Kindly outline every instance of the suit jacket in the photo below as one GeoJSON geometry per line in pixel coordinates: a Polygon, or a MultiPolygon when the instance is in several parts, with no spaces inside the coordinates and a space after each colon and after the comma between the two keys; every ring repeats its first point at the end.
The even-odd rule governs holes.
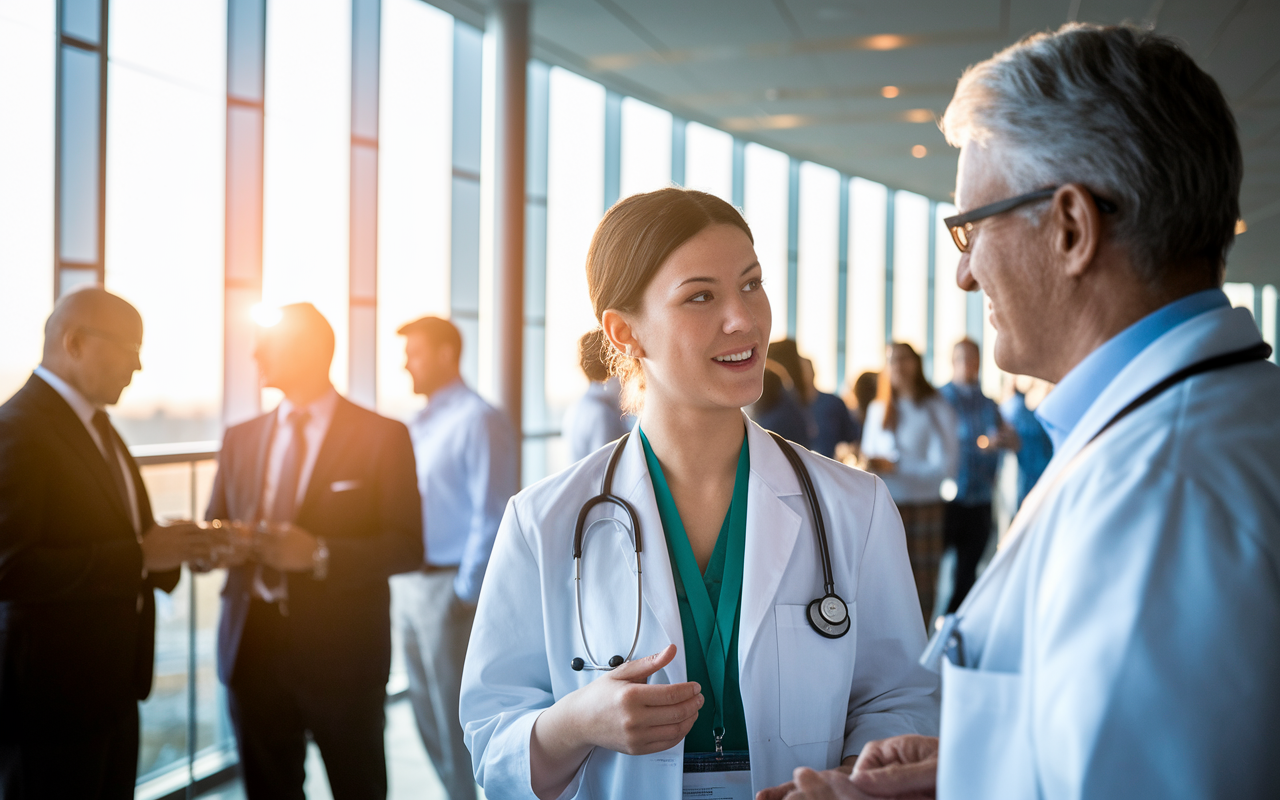
{"type": "MultiPolygon", "coordinates": [[[[108,723],[149,694],[153,671],[155,615],[153,588],[172,591],[179,579],[179,570],[142,576],[142,555],[129,514],[100,451],[73,410],[53,388],[34,375],[0,410],[0,736],[32,736],[75,727],[87,730],[108,723]]],[[[118,434],[114,445],[124,453],[135,485],[143,531],[153,524],[148,496],[140,474],[118,434]]]]}
{"type": "MultiPolygon", "coordinates": [[[[390,575],[417,569],[423,562],[422,514],[413,453],[407,427],[339,398],[294,523],[326,541],[330,554],[329,574],[322,582],[306,572],[288,574],[287,646],[300,689],[314,696],[340,691],[356,682],[364,686],[386,684],[390,663],[390,575]]],[[[257,517],[276,413],[271,412],[227,430],[206,518],[253,520],[257,517]]],[[[254,562],[228,570],[218,637],[218,675],[228,684],[239,665],[239,647],[252,595],[254,562]]]]}

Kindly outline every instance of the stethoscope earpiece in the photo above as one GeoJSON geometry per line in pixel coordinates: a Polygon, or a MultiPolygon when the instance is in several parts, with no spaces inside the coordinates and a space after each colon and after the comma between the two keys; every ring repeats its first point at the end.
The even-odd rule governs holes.
{"type": "Polygon", "coordinates": [[[575,671],[583,671],[585,664],[584,660],[580,657],[576,657],[571,660],[571,669],[575,671]]]}

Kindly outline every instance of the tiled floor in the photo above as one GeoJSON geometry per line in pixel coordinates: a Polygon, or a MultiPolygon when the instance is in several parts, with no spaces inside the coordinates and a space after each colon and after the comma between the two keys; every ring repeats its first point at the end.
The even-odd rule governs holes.
{"type": "MultiPolygon", "coordinates": [[[[386,745],[389,774],[389,800],[447,800],[442,786],[425,753],[413,719],[411,708],[407,700],[399,700],[389,705],[387,711],[386,745]]],[[[310,745],[306,767],[307,778],[305,787],[308,800],[333,800],[318,749],[310,745]]],[[[198,796],[203,800],[246,800],[243,789],[238,780],[198,796]]]]}

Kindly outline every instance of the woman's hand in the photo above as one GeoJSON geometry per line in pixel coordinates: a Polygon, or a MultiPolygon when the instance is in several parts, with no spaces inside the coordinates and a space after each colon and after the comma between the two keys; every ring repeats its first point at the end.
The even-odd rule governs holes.
{"type": "Polygon", "coordinates": [[[532,789],[541,798],[555,798],[563,791],[593,747],[601,747],[630,755],[643,755],[667,750],[680,742],[692,727],[704,702],[699,685],[693,682],[649,685],[647,679],[669,663],[677,652],[674,643],[656,654],[626,663],[589,684],[563,697],[539,716],[533,727],[530,744],[532,789]]]}

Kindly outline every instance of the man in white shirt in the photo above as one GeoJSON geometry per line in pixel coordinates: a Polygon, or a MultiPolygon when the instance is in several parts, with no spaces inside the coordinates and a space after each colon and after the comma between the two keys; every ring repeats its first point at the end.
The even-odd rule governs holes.
{"type": "Polygon", "coordinates": [[[961,252],[956,279],[963,290],[983,289],[990,303],[998,366],[1058,384],[1036,411],[1056,449],[1050,464],[1018,513],[1000,548],[955,615],[944,618],[922,662],[943,674],[940,738],[902,737],[867,744],[851,777],[798,772],[799,797],[1039,798],[1043,800],[1276,797],[1280,744],[1275,728],[1280,699],[1280,430],[1275,411],[1280,375],[1249,311],[1232,308],[1221,287],[1237,220],[1243,162],[1233,114],[1220,88],[1175,41],[1145,28],[1074,25],[1026,39],[965,72],[942,122],[945,135],[961,150],[956,190],[957,216],[945,220],[961,252]]]}
{"type": "Polygon", "coordinates": [[[475,798],[475,782],[458,715],[462,669],[483,577],[507,501],[519,489],[516,465],[517,437],[509,420],[463,383],[460,371],[462,339],[454,324],[438,317],[425,317],[402,326],[397,332],[406,338],[406,367],[413,379],[415,393],[426,395],[429,404],[408,423],[415,453],[424,524],[425,561],[420,571],[397,578],[396,617],[404,642],[411,700],[422,739],[451,800],[475,798]]]}

